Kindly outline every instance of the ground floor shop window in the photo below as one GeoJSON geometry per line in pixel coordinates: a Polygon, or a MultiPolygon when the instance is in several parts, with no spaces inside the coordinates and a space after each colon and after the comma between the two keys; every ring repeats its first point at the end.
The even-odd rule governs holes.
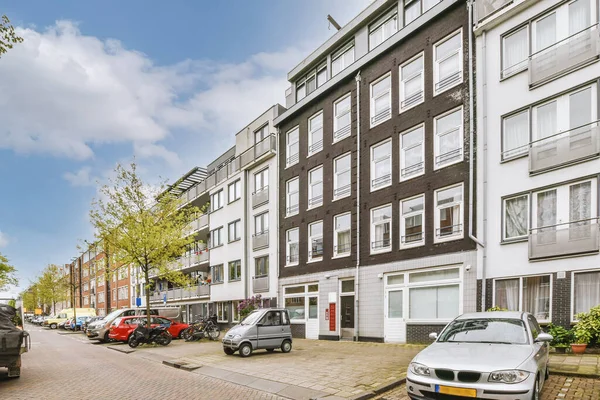
{"type": "Polygon", "coordinates": [[[309,284],[307,285],[293,286],[284,288],[284,306],[289,311],[291,322],[304,322],[308,319],[318,319],[318,284],[309,284]]]}
{"type": "Polygon", "coordinates": [[[522,277],[507,279],[499,279],[494,281],[494,305],[498,307],[512,311],[520,311],[532,313],[539,321],[550,321],[550,307],[551,279],[550,275],[537,276],[522,277]]]}
{"type": "Polygon", "coordinates": [[[600,271],[596,271],[592,272],[588,272],[574,273],[573,280],[573,319],[575,319],[575,315],[582,312],[588,312],[591,308],[600,304],[600,271]]]}

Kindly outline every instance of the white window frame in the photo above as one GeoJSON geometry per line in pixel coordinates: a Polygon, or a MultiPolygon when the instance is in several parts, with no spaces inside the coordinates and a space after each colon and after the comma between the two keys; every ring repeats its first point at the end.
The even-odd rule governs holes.
{"type": "Polygon", "coordinates": [[[267,167],[253,174],[254,192],[257,193],[263,190],[264,190],[268,189],[269,185],[269,168],[267,167]],[[257,183],[257,179],[258,177],[262,186],[258,186],[257,183]]]}
{"type": "Polygon", "coordinates": [[[400,182],[406,181],[424,175],[425,171],[425,125],[422,123],[399,134],[400,152],[400,169],[399,178],[400,182]],[[419,146],[421,147],[421,162],[407,167],[406,164],[406,158],[405,153],[407,150],[411,150],[419,146]],[[403,136],[414,132],[418,130],[422,130],[421,141],[419,144],[414,144],[407,148],[404,148],[403,136]],[[418,168],[419,164],[421,168],[418,168]],[[407,173],[406,170],[410,170],[407,173]]]}
{"type": "Polygon", "coordinates": [[[336,100],[333,104],[333,110],[334,114],[333,123],[333,143],[338,142],[350,136],[351,136],[351,131],[352,119],[351,121],[352,100],[351,93],[349,93],[336,100]],[[343,127],[338,127],[338,119],[346,115],[350,115],[350,120],[349,124],[343,127]],[[342,114],[338,114],[337,106],[346,100],[350,101],[349,102],[349,108],[342,110],[342,114]]]}
{"type": "Polygon", "coordinates": [[[351,237],[352,235],[352,223],[351,212],[347,212],[333,216],[333,242],[334,246],[333,251],[333,258],[347,257],[351,255],[351,251],[352,241],[351,237]],[[349,248],[344,252],[338,252],[338,233],[342,232],[346,232],[346,231],[350,232],[350,239],[349,248]],[[349,217],[350,221],[348,228],[340,231],[337,230],[337,225],[336,220],[343,217],[349,217]]]}
{"type": "Polygon", "coordinates": [[[392,248],[393,234],[393,208],[392,203],[388,203],[377,207],[371,208],[370,213],[370,254],[376,254],[388,252],[391,252],[392,248]],[[384,224],[389,222],[389,245],[387,246],[374,249],[373,245],[375,236],[375,226],[380,224],[384,224]],[[389,206],[390,212],[390,219],[385,221],[380,221],[374,224],[373,218],[374,212],[381,209],[388,208],[389,206]]]}
{"type": "Polygon", "coordinates": [[[286,217],[297,215],[299,212],[300,197],[299,194],[299,177],[294,177],[286,182],[286,217]],[[290,198],[292,194],[296,194],[298,201],[296,205],[292,206],[290,203],[290,198]],[[298,190],[295,192],[289,192],[290,185],[295,181],[297,182],[298,190]]]}
{"type": "Polygon", "coordinates": [[[421,52],[399,66],[399,113],[404,112],[424,102],[424,98],[425,84],[424,80],[425,72],[424,68],[425,64],[424,52],[421,52]],[[407,100],[405,97],[405,83],[407,80],[411,80],[418,77],[420,74],[421,89],[420,93],[415,93],[407,100]],[[402,69],[410,64],[419,60],[421,59],[422,66],[420,72],[416,73],[406,77],[403,76],[402,69]],[[403,103],[408,103],[407,105],[403,106],[403,103]]]}
{"type": "Polygon", "coordinates": [[[456,184],[440,188],[434,191],[434,205],[435,209],[434,222],[434,243],[440,243],[450,241],[464,239],[464,184],[461,182],[460,184],[456,184]],[[458,205],[459,207],[459,213],[458,220],[459,224],[453,224],[453,232],[454,230],[454,226],[460,226],[460,229],[458,233],[454,233],[450,235],[444,236],[440,236],[440,210],[446,208],[452,207],[458,205]],[[445,204],[441,208],[438,204],[438,193],[456,187],[461,187],[461,201],[445,204]]]}
{"type": "Polygon", "coordinates": [[[215,212],[223,208],[224,204],[223,203],[223,189],[219,189],[219,190],[211,194],[211,204],[210,202],[211,208],[211,212],[215,212]]]}
{"type": "Polygon", "coordinates": [[[440,2],[442,0],[436,0],[434,4],[430,7],[426,9],[425,8],[424,0],[405,0],[403,5],[404,9],[404,26],[405,26],[411,23],[417,19],[427,11],[432,8],[440,2]],[[419,15],[418,15],[413,19],[409,21],[408,22],[406,18],[407,12],[405,11],[409,8],[408,6],[412,4],[410,3],[415,3],[418,2],[419,4],[419,15]]]}
{"type": "Polygon", "coordinates": [[[232,203],[237,200],[241,198],[241,179],[239,179],[234,182],[228,185],[228,204],[232,203]],[[232,188],[233,190],[233,200],[232,197],[232,188]]]}
{"type": "Polygon", "coordinates": [[[304,298],[304,319],[294,319],[290,318],[290,324],[304,324],[308,321],[310,313],[310,298],[317,297],[317,311],[319,306],[318,300],[319,296],[319,283],[309,283],[307,284],[296,284],[283,287],[283,300],[283,308],[286,308],[285,301],[288,298],[304,298]],[[286,288],[304,287],[303,292],[294,293],[286,294],[286,288]],[[310,292],[308,288],[312,286],[317,286],[317,290],[310,292]]]}
{"type": "Polygon", "coordinates": [[[299,162],[299,154],[300,150],[299,139],[300,138],[299,131],[299,126],[297,126],[286,132],[286,168],[296,164],[299,162]],[[297,133],[298,139],[292,143],[290,143],[290,137],[292,133],[297,133]],[[295,144],[298,150],[295,154],[290,154],[291,147],[295,144]]]}
{"type": "Polygon", "coordinates": [[[318,153],[323,150],[323,144],[324,140],[323,137],[323,128],[324,130],[323,121],[323,111],[321,110],[308,118],[308,157],[318,153]],[[317,119],[321,120],[320,128],[313,129],[312,124],[317,119]],[[320,140],[318,140],[313,143],[313,134],[318,132],[320,129],[320,140]]]}
{"type": "Polygon", "coordinates": [[[220,227],[215,229],[211,231],[210,232],[210,249],[215,248],[220,246],[223,245],[223,241],[222,234],[223,226],[220,227]],[[215,238],[218,237],[219,241],[216,245],[215,241],[215,238]]]}
{"type": "Polygon", "coordinates": [[[269,125],[270,124],[266,123],[258,129],[254,131],[254,145],[255,145],[261,142],[265,139],[269,137],[269,125]],[[258,141],[257,139],[257,135],[259,139],[258,141]]]}
{"type": "Polygon", "coordinates": [[[318,220],[320,221],[315,221],[309,224],[308,227],[308,263],[313,262],[322,261],[324,252],[324,231],[323,220],[318,220]],[[319,256],[313,257],[312,250],[312,245],[313,239],[319,240],[317,239],[321,238],[322,248],[322,254],[319,256]],[[317,234],[313,236],[311,233],[312,227],[317,225],[321,225],[321,234],[317,234]]]}
{"type": "Polygon", "coordinates": [[[600,270],[596,268],[597,269],[589,269],[574,271],[571,272],[571,281],[570,288],[571,286],[570,295],[571,302],[570,305],[570,322],[575,323],[579,321],[575,317],[575,275],[581,273],[589,273],[591,272],[600,273],[600,270]]]}
{"type": "Polygon", "coordinates": [[[323,165],[320,165],[308,171],[308,209],[316,208],[323,205],[323,199],[324,195],[323,190],[323,165]],[[313,186],[316,186],[320,184],[321,188],[320,202],[318,196],[316,197],[313,196],[313,186]],[[313,183],[312,180],[312,173],[316,172],[321,169],[321,180],[313,183]]]}
{"type": "Polygon", "coordinates": [[[501,130],[502,128],[501,147],[501,157],[502,161],[506,161],[518,158],[525,156],[528,156],[531,139],[531,108],[526,108],[528,109],[521,110],[502,117],[502,123],[501,130]],[[506,127],[507,121],[511,118],[515,117],[526,112],[527,119],[526,128],[526,133],[525,144],[515,147],[511,149],[506,149],[506,140],[505,136],[507,131],[506,127]]]}
{"type": "Polygon", "coordinates": [[[398,32],[399,28],[399,24],[397,10],[395,6],[394,8],[386,13],[375,22],[369,26],[369,51],[371,51],[383,43],[396,33],[398,32]],[[384,26],[393,19],[394,29],[390,36],[386,36],[384,26]],[[373,39],[375,35],[381,33],[381,42],[375,44],[373,39]]]}
{"type": "Polygon", "coordinates": [[[404,199],[399,201],[400,225],[400,249],[412,248],[422,246],[425,244],[426,222],[426,210],[426,202],[424,193],[419,195],[404,199]],[[421,239],[413,241],[406,242],[406,223],[405,218],[413,217],[419,215],[421,215],[422,224],[421,239]],[[410,212],[405,214],[403,212],[403,203],[414,200],[418,199],[422,199],[423,206],[422,210],[410,212]]]}
{"type": "Polygon", "coordinates": [[[228,282],[233,282],[240,281],[241,279],[242,274],[241,261],[240,259],[236,260],[230,261],[228,263],[228,268],[227,272],[228,276],[228,282]],[[235,269],[239,271],[236,278],[232,278],[231,273],[231,269],[232,263],[238,263],[235,269]]]}
{"type": "Polygon", "coordinates": [[[331,77],[335,76],[345,69],[355,61],[355,48],[354,41],[351,41],[343,46],[338,50],[332,54],[331,61],[331,77]],[[335,72],[334,65],[339,60],[341,66],[339,70],[335,72]],[[345,57],[351,54],[351,57],[345,57]],[[348,58],[351,58],[351,61],[348,61],[348,58]]]}
{"type": "Polygon", "coordinates": [[[241,239],[241,219],[232,222],[228,224],[228,241],[229,243],[237,241],[241,239]],[[231,229],[233,226],[234,236],[232,239],[231,234],[231,229]]]}
{"type": "Polygon", "coordinates": [[[296,228],[288,229],[286,232],[286,262],[285,266],[295,266],[299,264],[299,260],[300,250],[299,246],[300,242],[300,234],[299,229],[297,226],[296,228]],[[293,261],[291,259],[291,254],[290,245],[296,243],[298,247],[297,258],[297,260],[293,261]],[[298,238],[298,240],[294,242],[290,241],[290,234],[294,231],[296,231],[298,238]]]}
{"type": "Polygon", "coordinates": [[[225,275],[224,267],[223,263],[211,266],[211,284],[218,284],[223,283],[225,282],[225,278],[224,273],[225,275]],[[216,273],[217,269],[220,269],[220,275],[221,280],[217,281],[215,277],[216,277],[216,273]]]}
{"type": "Polygon", "coordinates": [[[374,80],[370,85],[370,115],[369,113],[370,129],[385,122],[391,119],[392,115],[392,86],[391,71],[374,80]],[[387,95],[388,98],[389,106],[388,111],[383,111],[379,114],[383,116],[379,118],[379,115],[374,115],[375,109],[375,101],[380,98],[387,95]],[[388,93],[384,92],[375,99],[373,96],[373,90],[374,86],[386,79],[390,79],[390,83],[387,92],[388,93]]]}
{"type": "Polygon", "coordinates": [[[229,302],[217,302],[216,305],[217,310],[216,311],[217,317],[217,321],[220,322],[224,323],[229,322],[228,319],[229,319],[229,315],[224,315],[229,313],[228,312],[227,308],[229,308],[229,302]]]}
{"type": "MultiPolygon", "coordinates": [[[[462,49],[463,41],[463,35],[462,28],[461,28],[443,38],[433,45],[432,51],[433,49],[434,79],[433,85],[434,91],[434,96],[438,95],[450,89],[459,85],[463,82],[463,47],[462,49]],[[440,83],[439,68],[439,63],[449,59],[458,53],[458,61],[459,69],[457,72],[457,78],[449,80],[448,86],[437,87],[440,83]],[[460,44],[459,48],[454,52],[449,54],[444,58],[438,61],[436,57],[437,48],[442,44],[456,36],[457,34],[460,36],[459,40],[460,44]]],[[[447,80],[454,75],[444,78],[447,80]]]]}
{"type": "Polygon", "coordinates": [[[388,187],[392,185],[392,164],[393,166],[392,157],[393,150],[392,147],[392,140],[390,137],[389,139],[382,141],[371,146],[370,151],[370,191],[373,192],[388,187]],[[389,154],[387,158],[389,165],[389,178],[386,180],[382,180],[382,183],[375,185],[374,182],[378,180],[387,177],[385,175],[378,177],[375,176],[376,170],[376,164],[380,162],[384,162],[386,158],[381,158],[377,160],[374,159],[375,150],[380,147],[388,144],[389,150],[389,154]]]}
{"type": "Polygon", "coordinates": [[[257,277],[264,277],[269,276],[270,272],[270,258],[268,254],[266,255],[259,256],[254,258],[254,276],[257,277]],[[260,274],[256,273],[258,272],[257,268],[259,263],[258,262],[259,260],[263,260],[264,259],[266,260],[265,264],[266,268],[266,273],[260,274]]]}
{"type": "Polygon", "coordinates": [[[501,38],[502,64],[502,68],[500,74],[500,79],[505,79],[509,77],[517,74],[528,69],[529,54],[531,54],[529,25],[526,24],[506,34],[503,34],[501,38]],[[514,65],[508,66],[505,65],[506,53],[506,39],[523,31],[524,29],[526,33],[527,53],[527,57],[523,60],[514,65]]]}
{"type": "Polygon", "coordinates": [[[352,177],[351,171],[352,167],[351,151],[338,157],[333,160],[333,169],[334,173],[333,182],[333,201],[338,200],[347,197],[351,195],[352,177]],[[350,183],[343,187],[338,187],[338,175],[350,172],[350,183]],[[345,170],[341,171],[337,171],[337,161],[347,157],[349,158],[349,168],[345,170]]]}
{"type": "Polygon", "coordinates": [[[531,218],[530,212],[531,208],[530,201],[530,197],[529,193],[525,193],[517,195],[508,197],[502,199],[502,225],[501,229],[502,233],[502,242],[509,242],[527,240],[529,234],[530,216],[531,218]],[[507,201],[513,200],[522,197],[526,197],[527,202],[526,207],[527,216],[526,221],[526,233],[523,235],[511,237],[507,237],[506,227],[507,219],[507,211],[506,207],[507,201]]]}
{"type": "Polygon", "coordinates": [[[438,170],[446,167],[452,165],[463,162],[464,158],[464,111],[462,106],[460,106],[442,114],[435,116],[433,120],[434,136],[434,170],[438,170]],[[438,163],[438,159],[450,153],[440,154],[440,137],[454,131],[455,129],[459,129],[459,147],[451,152],[451,153],[458,151],[460,155],[459,159],[454,157],[445,162],[440,160],[438,163]],[[460,125],[457,127],[445,132],[437,132],[437,121],[457,112],[460,112],[460,125]]]}
{"type": "Polygon", "coordinates": [[[552,300],[553,302],[553,289],[554,277],[552,273],[541,273],[530,275],[516,276],[497,278],[493,279],[492,296],[492,305],[496,307],[496,282],[499,281],[514,280],[518,280],[519,284],[519,293],[518,308],[517,312],[524,312],[523,302],[524,294],[523,290],[524,286],[523,283],[524,279],[528,278],[532,278],[546,276],[550,276],[549,287],[549,315],[548,319],[540,319],[536,317],[537,321],[541,323],[549,323],[552,321],[553,311],[552,300]]]}
{"type": "Polygon", "coordinates": [[[254,235],[268,234],[269,230],[269,213],[268,211],[255,215],[254,218],[254,235]]]}

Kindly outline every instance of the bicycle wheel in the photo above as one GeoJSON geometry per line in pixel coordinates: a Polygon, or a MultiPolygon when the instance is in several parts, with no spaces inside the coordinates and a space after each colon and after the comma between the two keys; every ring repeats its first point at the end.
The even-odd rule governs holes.
{"type": "Polygon", "coordinates": [[[188,327],[183,330],[180,335],[182,339],[183,339],[186,341],[190,341],[190,340],[192,336],[193,329],[192,327],[188,327]]]}
{"type": "Polygon", "coordinates": [[[213,325],[208,328],[208,336],[210,340],[218,340],[218,339],[220,335],[220,330],[218,326],[214,325],[213,325]]]}

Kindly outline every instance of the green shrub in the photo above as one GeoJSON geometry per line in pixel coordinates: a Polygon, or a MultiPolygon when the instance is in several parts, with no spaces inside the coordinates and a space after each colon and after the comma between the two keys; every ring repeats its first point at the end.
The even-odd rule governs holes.
{"type": "Polygon", "coordinates": [[[494,306],[486,310],[489,312],[498,311],[508,311],[507,309],[499,307],[500,306],[494,306]]]}
{"type": "Polygon", "coordinates": [[[600,305],[592,308],[586,313],[578,313],[575,317],[578,321],[573,329],[576,342],[582,344],[588,344],[591,342],[598,342],[600,338],[600,305]]]}
{"type": "Polygon", "coordinates": [[[567,329],[561,326],[557,326],[550,323],[547,328],[547,333],[551,335],[553,339],[550,343],[551,346],[556,347],[567,347],[574,342],[575,339],[573,331],[567,329]]]}

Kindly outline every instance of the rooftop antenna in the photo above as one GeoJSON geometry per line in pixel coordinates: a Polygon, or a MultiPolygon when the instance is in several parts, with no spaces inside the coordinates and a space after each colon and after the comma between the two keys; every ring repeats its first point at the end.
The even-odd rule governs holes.
{"type": "Polygon", "coordinates": [[[330,25],[328,27],[329,29],[332,24],[337,30],[339,30],[341,29],[341,27],[335,20],[332,16],[328,14],[327,17],[328,22],[329,20],[330,25]]]}

